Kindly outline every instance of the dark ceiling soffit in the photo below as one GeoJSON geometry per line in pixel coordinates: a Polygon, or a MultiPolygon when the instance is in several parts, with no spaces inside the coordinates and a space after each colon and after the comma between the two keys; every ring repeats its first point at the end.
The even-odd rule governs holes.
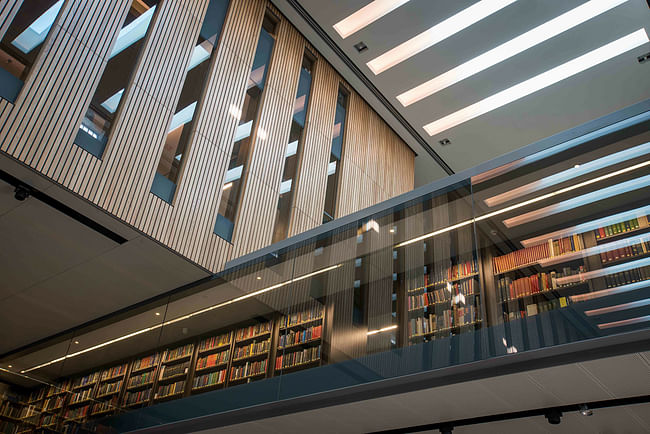
{"type": "MultiPolygon", "coordinates": [[[[170,422],[148,427],[134,427],[128,432],[141,433],[172,434],[186,432],[194,432],[223,427],[311,410],[368,400],[449,385],[527,371],[645,351],[650,350],[650,330],[646,329],[533,350],[491,358],[414,374],[397,377],[320,393],[277,401],[176,422],[170,422]]],[[[183,399],[172,402],[176,404],[182,403],[183,399]]]]}
{"type": "Polygon", "coordinates": [[[334,52],[375,96],[395,118],[417,141],[448,175],[454,175],[454,171],[426,141],[416,130],[395,108],[388,100],[352,61],[339,47],[325,31],[299,3],[298,0],[285,0],[305,21],[334,52]]]}
{"type": "Polygon", "coordinates": [[[82,224],[104,236],[119,244],[124,244],[127,239],[71,208],[59,201],[16,178],[4,171],[0,170],[0,179],[15,187],[22,187],[28,190],[30,196],[46,204],[82,224]]]}

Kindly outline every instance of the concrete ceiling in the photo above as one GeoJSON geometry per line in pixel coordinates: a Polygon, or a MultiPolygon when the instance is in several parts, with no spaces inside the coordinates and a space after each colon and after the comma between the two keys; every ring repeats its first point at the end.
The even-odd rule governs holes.
{"type": "MultiPolygon", "coordinates": [[[[650,8],[645,0],[631,0],[595,18],[406,108],[397,101],[396,96],[583,3],[587,0],[520,0],[377,76],[365,65],[368,61],[475,3],[478,0],[412,0],[344,40],[331,26],[367,4],[370,0],[323,1],[319,0],[291,0],[297,2],[427,143],[456,173],[533,142],[646,99],[650,97],[650,61],[640,65],[636,57],[650,51],[648,43],[522,99],[431,137],[422,129],[425,125],[641,28],[650,32],[650,8]],[[369,48],[360,54],[353,45],[362,40],[369,48]],[[438,143],[443,138],[451,139],[451,144],[443,146],[438,143]]],[[[308,23],[299,16],[289,0],[273,1],[305,35],[419,154],[416,160],[416,187],[446,175],[435,162],[381,105],[368,89],[316,34],[308,23]]]]}
{"type": "Polygon", "coordinates": [[[209,275],[206,271],[21,166],[4,156],[0,156],[0,169],[73,208],[126,239],[124,243],[120,244],[32,196],[21,202],[14,198],[14,187],[0,180],[0,277],[0,303],[2,307],[0,318],[0,354],[73,327],[209,275]]]}
{"type": "MultiPolygon", "coordinates": [[[[593,401],[646,395],[650,389],[650,353],[645,352],[565,365],[494,377],[330,407],[259,420],[200,432],[202,434],[259,433],[263,434],[280,433],[361,433],[457,420],[465,418],[593,401]]],[[[560,425],[550,425],[542,416],[455,428],[452,434],[487,433],[503,434],[538,433],[568,434],[581,433],[607,434],[650,433],[650,403],[630,406],[594,410],[593,416],[582,416],[577,412],[564,414],[560,425]]]]}

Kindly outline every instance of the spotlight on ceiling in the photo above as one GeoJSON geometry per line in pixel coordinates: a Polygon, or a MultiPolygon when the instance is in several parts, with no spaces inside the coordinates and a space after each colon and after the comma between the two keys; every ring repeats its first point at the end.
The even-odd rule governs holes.
{"type": "Polygon", "coordinates": [[[15,199],[19,201],[23,201],[28,197],[30,196],[31,192],[31,190],[27,187],[23,185],[17,185],[14,191],[14,195],[15,199]]]}
{"type": "Polygon", "coordinates": [[[360,53],[365,52],[368,48],[366,44],[362,41],[354,45],[354,48],[360,53]]]}
{"type": "Polygon", "coordinates": [[[581,405],[580,406],[580,414],[584,416],[589,416],[593,415],[593,411],[586,405],[588,404],[583,404],[581,405]]]}

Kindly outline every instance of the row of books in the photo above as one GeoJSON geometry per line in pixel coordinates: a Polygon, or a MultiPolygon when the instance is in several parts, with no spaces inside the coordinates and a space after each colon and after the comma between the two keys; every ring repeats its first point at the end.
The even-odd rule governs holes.
{"type": "Polygon", "coordinates": [[[275,369],[284,369],[299,365],[313,362],[321,359],[321,345],[318,346],[294,352],[279,355],[276,359],[275,369]]]}
{"type": "Polygon", "coordinates": [[[188,356],[192,354],[194,348],[194,344],[190,343],[185,345],[171,350],[167,350],[163,359],[163,362],[167,362],[182,358],[188,356]]]}
{"type": "Polygon", "coordinates": [[[93,389],[91,388],[86,388],[82,390],[71,395],[70,403],[73,404],[87,400],[91,398],[92,398],[93,393],[93,389]]]}
{"type": "Polygon", "coordinates": [[[59,396],[48,398],[45,402],[43,406],[44,409],[50,411],[61,408],[65,403],[67,396],[65,395],[59,395],[59,396]]]}
{"type": "Polygon", "coordinates": [[[558,298],[549,300],[545,300],[535,303],[526,304],[525,309],[516,309],[504,311],[504,318],[508,321],[512,321],[512,320],[535,316],[539,313],[554,310],[565,307],[569,305],[569,299],[566,297],[560,297],[558,298]]]}
{"type": "Polygon", "coordinates": [[[8,401],[2,401],[0,404],[0,415],[13,418],[18,418],[22,417],[21,413],[25,407],[14,405],[8,401]]]}
{"type": "Polygon", "coordinates": [[[100,377],[100,373],[98,372],[94,372],[94,373],[86,375],[82,377],[75,379],[72,385],[72,388],[85,387],[85,386],[94,384],[98,381],[100,377]]]}
{"type": "Polygon", "coordinates": [[[39,401],[45,398],[47,390],[46,388],[41,388],[37,390],[32,392],[31,392],[28,399],[28,403],[39,401]]]}
{"type": "Polygon", "coordinates": [[[284,328],[310,321],[322,318],[324,311],[324,306],[319,303],[308,309],[288,315],[283,316],[280,320],[280,327],[284,328]]]}
{"type": "Polygon", "coordinates": [[[127,387],[134,387],[147,384],[152,382],[155,374],[154,371],[148,371],[141,374],[134,375],[130,377],[128,383],[127,387]]]}
{"type": "Polygon", "coordinates": [[[263,341],[253,342],[245,346],[237,347],[234,349],[233,358],[235,360],[259,354],[268,352],[270,349],[270,339],[268,339],[263,341]]]}
{"type": "Polygon", "coordinates": [[[187,362],[177,364],[169,365],[163,365],[160,371],[159,379],[164,379],[172,377],[183,374],[187,374],[190,365],[190,361],[185,361],[187,362]]]}
{"type": "Polygon", "coordinates": [[[160,354],[156,352],[156,354],[145,357],[138,359],[133,362],[133,370],[145,369],[157,366],[160,360],[160,354]]]}
{"type": "Polygon", "coordinates": [[[279,337],[278,347],[281,348],[288,346],[294,345],[313,340],[321,338],[322,332],[322,325],[317,325],[319,326],[310,327],[304,330],[298,331],[291,331],[285,334],[281,334],[279,337]]]}
{"type": "Polygon", "coordinates": [[[494,258],[493,263],[493,270],[495,274],[501,273],[527,265],[532,264],[543,259],[559,256],[568,253],[583,250],[585,246],[581,235],[575,234],[574,235],[556,240],[550,240],[546,243],[541,244],[525,248],[494,258]]]}
{"type": "Polygon", "coordinates": [[[207,338],[203,340],[199,343],[199,352],[207,351],[224,346],[229,345],[232,340],[232,331],[225,334],[220,335],[207,338]]]}
{"type": "Polygon", "coordinates": [[[265,373],[267,368],[268,360],[264,359],[260,361],[248,362],[244,364],[232,367],[230,375],[230,381],[236,380],[256,375],[260,375],[265,373]]]}
{"type": "Polygon", "coordinates": [[[473,275],[478,271],[476,259],[472,259],[472,260],[460,263],[443,270],[435,270],[431,273],[425,272],[424,279],[424,286],[426,287],[432,284],[440,283],[473,275]]]}
{"type": "Polygon", "coordinates": [[[57,383],[54,385],[49,386],[47,390],[46,396],[49,397],[70,391],[72,382],[71,378],[57,383]]]}
{"type": "Polygon", "coordinates": [[[101,375],[101,380],[108,380],[121,376],[125,374],[127,370],[127,364],[124,364],[117,366],[104,370],[101,375]]]}
{"type": "Polygon", "coordinates": [[[607,288],[620,286],[636,282],[645,280],[650,279],[650,266],[645,266],[647,267],[642,267],[612,274],[605,276],[607,288]]]}
{"type": "Polygon", "coordinates": [[[112,399],[95,403],[93,404],[91,414],[103,413],[117,409],[118,405],[118,398],[119,398],[116,394],[112,399]]]}
{"type": "Polygon", "coordinates": [[[163,398],[167,396],[183,393],[185,386],[185,380],[179,381],[159,386],[157,391],[156,398],[163,398]]]}
{"type": "Polygon", "coordinates": [[[650,242],[640,243],[631,245],[621,248],[607,251],[600,254],[601,261],[603,264],[616,261],[621,259],[643,255],[650,251],[650,242]]]}
{"type": "Polygon", "coordinates": [[[271,322],[263,322],[265,323],[260,323],[243,328],[239,329],[235,332],[235,340],[239,341],[270,333],[271,329],[271,322]]]}
{"type": "Polygon", "coordinates": [[[219,384],[225,382],[226,376],[226,368],[220,370],[206,374],[197,376],[193,379],[193,383],[192,388],[194,389],[207,387],[213,385],[219,384]]]}
{"type": "Polygon", "coordinates": [[[68,408],[64,413],[63,418],[66,419],[78,419],[85,418],[88,414],[90,409],[90,405],[79,406],[81,407],[68,408]]]}
{"type": "Polygon", "coordinates": [[[100,385],[97,391],[97,396],[100,397],[109,394],[119,392],[121,388],[123,381],[124,380],[118,380],[120,381],[110,382],[104,383],[100,385]]]}
{"type": "Polygon", "coordinates": [[[507,276],[498,280],[497,285],[497,293],[500,302],[506,301],[562,287],[568,285],[560,285],[556,282],[558,278],[581,274],[585,272],[584,266],[579,266],[578,268],[564,267],[559,272],[553,271],[547,273],[543,272],[514,280],[507,276]]]}
{"type": "Polygon", "coordinates": [[[438,303],[447,303],[453,301],[455,295],[462,294],[465,298],[475,294],[476,288],[475,281],[472,279],[450,284],[443,288],[434,289],[420,294],[408,296],[408,310],[414,310],[438,303]]]}
{"type": "Polygon", "coordinates": [[[600,239],[609,237],[623,233],[632,231],[640,228],[641,226],[639,218],[633,219],[621,222],[598,228],[594,232],[596,239],[600,239]]]}
{"type": "Polygon", "coordinates": [[[44,414],[40,420],[39,423],[40,426],[51,426],[57,424],[59,421],[59,417],[58,415],[48,414],[44,414]]]}
{"type": "Polygon", "coordinates": [[[130,391],[125,394],[124,404],[129,405],[144,402],[149,400],[151,396],[152,390],[151,388],[145,388],[145,389],[134,391],[130,391]]]}
{"type": "Polygon", "coordinates": [[[478,310],[473,304],[462,308],[449,309],[444,311],[410,319],[408,323],[408,332],[410,337],[428,334],[448,330],[454,327],[459,327],[475,323],[479,319],[477,314],[478,310]]]}
{"type": "Polygon", "coordinates": [[[208,368],[214,366],[220,365],[228,362],[230,357],[230,350],[229,350],[216,353],[210,354],[206,356],[198,358],[196,366],[197,370],[208,368]]]}

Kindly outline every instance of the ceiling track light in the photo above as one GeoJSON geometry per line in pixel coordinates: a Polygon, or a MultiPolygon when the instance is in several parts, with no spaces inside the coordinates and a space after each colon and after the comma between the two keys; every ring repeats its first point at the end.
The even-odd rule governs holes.
{"type": "Polygon", "coordinates": [[[448,71],[397,96],[400,103],[406,107],[474,75],[544,42],[618,6],[629,0],[591,0],[512,39],[448,71]]]}
{"type": "Polygon", "coordinates": [[[636,31],[594,50],[495,94],[424,126],[425,130],[431,137],[525,97],[611,59],[649,42],[645,29],[642,28],[636,31]]]}

